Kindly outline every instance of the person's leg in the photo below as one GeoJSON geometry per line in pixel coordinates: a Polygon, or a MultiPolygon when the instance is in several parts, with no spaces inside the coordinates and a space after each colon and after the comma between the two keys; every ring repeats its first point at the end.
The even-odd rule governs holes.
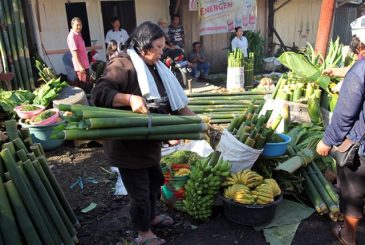
{"type": "Polygon", "coordinates": [[[151,219],[150,182],[149,169],[141,169],[135,170],[129,169],[119,168],[125,186],[127,191],[130,202],[130,213],[133,227],[138,233],[139,237],[142,242],[146,240],[156,238],[155,234],[150,230],[151,224],[151,219]]]}
{"type": "Polygon", "coordinates": [[[77,71],[76,73],[79,81],[78,84],[78,86],[84,90],[86,94],[87,93],[90,93],[93,87],[93,85],[90,81],[90,78],[89,69],[86,69],[85,72],[81,72],[77,71]]]}
{"type": "Polygon", "coordinates": [[[350,244],[355,244],[356,242],[356,233],[359,221],[361,220],[360,218],[347,215],[345,215],[344,218],[344,227],[342,236],[343,240],[347,241],[350,244]]]}
{"type": "Polygon", "coordinates": [[[173,221],[172,218],[166,215],[156,215],[155,211],[156,204],[159,199],[160,201],[161,193],[161,187],[164,183],[164,177],[160,166],[159,165],[154,167],[149,168],[150,186],[150,190],[151,212],[151,225],[156,226],[162,226],[160,227],[172,225],[173,221]]]}
{"type": "Polygon", "coordinates": [[[334,227],[334,231],[337,236],[348,244],[356,244],[356,235],[357,227],[359,222],[363,216],[363,212],[365,192],[364,188],[365,180],[365,157],[361,157],[356,161],[360,161],[359,166],[355,171],[347,167],[337,167],[337,186],[339,190],[340,204],[340,210],[344,215],[344,225],[342,230],[340,226],[334,227]]]}
{"type": "Polygon", "coordinates": [[[200,72],[198,68],[198,64],[192,64],[192,72],[191,72],[193,77],[198,78],[200,74],[200,72]]]}
{"type": "Polygon", "coordinates": [[[203,74],[205,77],[208,76],[210,68],[210,63],[207,62],[202,64],[202,68],[203,74]]]}

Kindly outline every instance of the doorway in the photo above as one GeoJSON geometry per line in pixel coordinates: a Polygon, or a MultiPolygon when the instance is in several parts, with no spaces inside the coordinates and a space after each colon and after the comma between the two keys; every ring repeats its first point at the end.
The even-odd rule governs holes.
{"type": "Polygon", "coordinates": [[[65,3],[66,12],[67,16],[67,21],[69,29],[71,29],[71,21],[74,17],[78,17],[81,19],[82,23],[82,31],[81,31],[85,44],[86,48],[91,46],[90,35],[88,20],[87,11],[85,2],[79,2],[77,3],[65,3]]]}
{"type": "Polygon", "coordinates": [[[121,28],[126,30],[129,35],[131,34],[136,27],[136,23],[135,6],[133,0],[129,0],[125,1],[102,1],[101,4],[102,17],[103,21],[104,33],[104,38],[107,32],[112,28],[111,23],[113,17],[118,17],[121,23],[121,28]]]}

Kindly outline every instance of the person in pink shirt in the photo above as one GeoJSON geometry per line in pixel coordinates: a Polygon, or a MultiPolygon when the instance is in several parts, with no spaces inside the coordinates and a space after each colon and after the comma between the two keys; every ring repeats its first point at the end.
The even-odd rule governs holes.
{"type": "Polygon", "coordinates": [[[67,40],[68,47],[72,55],[73,66],[79,81],[78,86],[85,90],[86,94],[90,92],[92,88],[92,84],[90,82],[89,68],[90,66],[87,55],[87,51],[85,45],[81,32],[82,28],[82,22],[80,18],[74,17],[71,21],[71,29],[68,35],[67,40]]]}

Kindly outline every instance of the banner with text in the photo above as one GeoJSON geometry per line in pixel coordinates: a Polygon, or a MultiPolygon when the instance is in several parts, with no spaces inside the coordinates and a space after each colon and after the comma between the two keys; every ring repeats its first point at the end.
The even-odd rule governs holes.
{"type": "Polygon", "coordinates": [[[241,26],[245,30],[256,30],[257,13],[256,4],[256,0],[199,0],[199,16],[200,20],[199,35],[205,35],[230,32],[234,31],[234,27],[241,26]]]}

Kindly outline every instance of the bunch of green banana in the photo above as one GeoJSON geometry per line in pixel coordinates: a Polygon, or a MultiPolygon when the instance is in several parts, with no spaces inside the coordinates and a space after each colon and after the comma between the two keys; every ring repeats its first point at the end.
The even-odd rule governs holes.
{"type": "Polygon", "coordinates": [[[218,161],[220,153],[216,151],[211,157],[205,158],[197,162],[191,170],[190,176],[185,187],[185,198],[183,201],[184,209],[188,214],[196,219],[206,220],[211,216],[215,198],[218,193],[224,178],[230,174],[230,170],[231,166],[228,162],[221,159],[218,161]]]}
{"type": "Polygon", "coordinates": [[[254,188],[262,183],[263,179],[263,177],[255,172],[248,169],[246,169],[235,173],[231,173],[231,177],[230,175],[226,180],[223,185],[226,186],[228,186],[236,184],[242,184],[248,187],[249,188],[254,188]]]}
{"type": "Polygon", "coordinates": [[[270,186],[274,196],[275,197],[281,194],[281,190],[278,184],[275,179],[270,178],[268,179],[264,179],[264,183],[269,185],[270,186]]]}
{"type": "Polygon", "coordinates": [[[256,204],[263,205],[268,204],[274,201],[274,195],[272,191],[272,189],[270,185],[264,183],[256,187],[252,192],[253,195],[256,196],[256,204]]]}

